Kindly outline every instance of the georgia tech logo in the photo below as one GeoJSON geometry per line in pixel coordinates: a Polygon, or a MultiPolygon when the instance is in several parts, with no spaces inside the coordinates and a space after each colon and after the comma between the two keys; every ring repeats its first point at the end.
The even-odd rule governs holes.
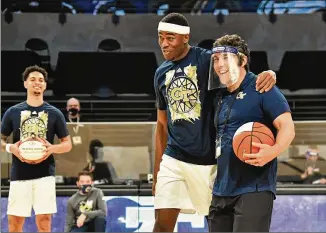
{"type": "Polygon", "coordinates": [[[35,112],[32,112],[28,110],[21,111],[20,135],[20,139],[23,140],[29,137],[35,136],[38,137],[47,139],[46,138],[47,129],[48,121],[48,113],[47,113],[43,111],[38,113],[34,111],[35,112]]]}
{"type": "Polygon", "coordinates": [[[201,107],[200,98],[200,92],[198,89],[197,71],[197,67],[189,65],[181,70],[180,67],[177,71],[171,70],[166,73],[166,79],[165,81],[167,96],[168,103],[171,115],[171,118],[173,122],[177,120],[184,120],[192,122],[200,117],[201,107]]]}
{"type": "Polygon", "coordinates": [[[167,89],[168,95],[168,99],[172,109],[176,112],[179,113],[186,113],[190,111],[196,106],[198,97],[198,91],[196,85],[188,78],[184,76],[175,79],[171,82],[167,89]]]}
{"type": "Polygon", "coordinates": [[[241,90],[241,93],[240,91],[236,97],[236,99],[243,99],[246,95],[246,93],[243,93],[241,90]]]}

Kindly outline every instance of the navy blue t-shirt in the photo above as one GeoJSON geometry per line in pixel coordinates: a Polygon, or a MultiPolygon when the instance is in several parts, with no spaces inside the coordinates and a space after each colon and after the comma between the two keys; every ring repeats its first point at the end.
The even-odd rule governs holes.
{"type": "MultiPolygon", "coordinates": [[[[31,133],[35,132],[35,127],[38,127],[38,136],[46,139],[49,143],[53,144],[55,134],[60,139],[69,135],[65,119],[60,110],[45,102],[41,106],[37,107],[29,106],[25,101],[9,108],[4,115],[2,119],[1,134],[5,136],[10,136],[13,132],[13,143],[31,136],[31,133]]],[[[22,162],[13,154],[12,159],[11,175],[10,179],[11,181],[20,180],[26,180],[35,179],[48,176],[55,176],[55,161],[53,155],[51,155],[44,161],[38,164],[30,164],[22,162]]]]}
{"type": "Polygon", "coordinates": [[[256,77],[253,73],[249,72],[241,84],[239,89],[231,93],[225,90],[222,95],[222,102],[218,114],[218,104],[220,97],[217,95],[214,102],[216,112],[214,118],[214,123],[217,128],[217,140],[222,134],[221,142],[221,154],[218,158],[218,171],[212,194],[219,196],[234,196],[246,193],[260,191],[272,191],[276,196],[276,184],[277,162],[276,158],[261,168],[247,164],[237,158],[233,150],[232,143],[233,137],[237,129],[244,124],[250,122],[259,122],[269,127],[276,137],[276,130],[272,123],[277,117],[286,112],[290,112],[290,108],[287,101],[284,96],[278,88],[274,86],[269,92],[260,93],[256,91],[256,77]],[[223,134],[222,133],[227,117],[230,105],[232,106],[226,128],[223,134]],[[236,100],[236,94],[238,97],[236,100]]]}
{"type": "Polygon", "coordinates": [[[191,47],[186,57],[178,61],[165,61],[157,70],[155,75],[154,86],[156,94],[157,104],[158,110],[167,110],[168,120],[168,134],[167,147],[164,153],[176,159],[189,163],[203,165],[209,165],[216,164],[214,140],[215,136],[215,131],[213,123],[213,93],[207,91],[211,51],[196,47],[191,47]]]}

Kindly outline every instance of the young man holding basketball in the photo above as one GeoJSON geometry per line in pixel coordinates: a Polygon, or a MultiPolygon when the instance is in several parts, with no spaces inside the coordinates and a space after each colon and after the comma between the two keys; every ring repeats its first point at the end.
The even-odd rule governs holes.
{"type": "Polygon", "coordinates": [[[213,191],[213,195],[208,217],[209,231],[214,232],[269,232],[273,206],[276,193],[277,156],[287,149],[295,136],[294,125],[289,106],[284,96],[277,87],[273,87],[271,91],[260,94],[256,92],[255,87],[256,75],[250,72],[248,65],[250,54],[246,43],[239,35],[226,35],[216,40],[212,52],[210,77],[208,86],[209,90],[216,90],[214,124],[216,128],[216,153],[218,169],[213,191]],[[244,152],[244,163],[235,155],[232,145],[233,137],[238,128],[248,122],[259,122],[270,128],[276,136],[276,143],[272,146],[265,144],[251,143],[260,149],[257,154],[251,154],[244,152]]]}
{"type": "Polygon", "coordinates": [[[36,224],[39,232],[51,232],[51,215],[57,212],[56,201],[55,178],[55,161],[52,153],[60,154],[69,152],[72,146],[71,141],[64,116],[58,109],[43,101],[43,94],[46,89],[47,81],[47,72],[43,69],[37,66],[27,67],[23,74],[24,87],[27,89],[27,100],[9,108],[4,115],[2,119],[1,132],[1,140],[2,150],[13,154],[10,181],[10,186],[7,211],[9,232],[22,232],[25,218],[30,216],[33,207],[36,217],[36,224]],[[23,157],[19,148],[20,144],[24,141],[28,140],[33,137],[43,142],[45,147],[43,157],[35,161],[30,161],[23,157]],[[13,144],[6,143],[7,137],[13,133],[13,144]],[[60,144],[52,145],[55,134],[60,140],[60,144]]]}
{"type": "MultiPolygon", "coordinates": [[[[156,222],[155,220],[154,232],[166,231],[173,232],[180,210],[184,213],[196,213],[207,216],[211,198],[212,187],[216,174],[216,164],[214,143],[215,133],[213,123],[213,103],[214,93],[207,90],[211,51],[188,45],[190,29],[187,19],[183,15],[176,13],[171,13],[163,18],[158,26],[159,42],[163,55],[166,61],[157,69],[154,80],[154,86],[156,93],[158,110],[156,132],[156,143],[153,190],[156,222]]],[[[268,91],[275,83],[275,74],[271,71],[263,73],[257,81],[257,86],[260,91],[268,91]]]]}

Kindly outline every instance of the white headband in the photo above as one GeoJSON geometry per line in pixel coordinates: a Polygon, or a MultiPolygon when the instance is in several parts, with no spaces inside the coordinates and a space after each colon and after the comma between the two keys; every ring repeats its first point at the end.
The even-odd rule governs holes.
{"type": "Polygon", "coordinates": [[[189,34],[190,32],[190,27],[188,26],[183,26],[175,24],[163,22],[160,22],[158,26],[158,31],[165,31],[180,34],[189,34]]]}

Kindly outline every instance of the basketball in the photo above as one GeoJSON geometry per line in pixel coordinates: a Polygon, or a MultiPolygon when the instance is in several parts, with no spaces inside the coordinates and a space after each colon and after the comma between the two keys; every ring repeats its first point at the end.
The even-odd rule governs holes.
{"type": "Polygon", "coordinates": [[[252,145],[252,142],[260,143],[262,144],[266,144],[272,146],[275,144],[275,138],[271,130],[266,126],[265,125],[258,122],[248,122],[237,129],[236,133],[234,134],[233,141],[233,148],[234,152],[238,158],[242,161],[244,161],[243,155],[244,151],[248,154],[254,154],[259,152],[259,148],[252,145]]]}
{"type": "Polygon", "coordinates": [[[36,161],[42,158],[44,154],[44,151],[46,148],[44,144],[41,140],[27,140],[23,142],[19,145],[20,154],[25,160],[32,161],[36,161]]]}

